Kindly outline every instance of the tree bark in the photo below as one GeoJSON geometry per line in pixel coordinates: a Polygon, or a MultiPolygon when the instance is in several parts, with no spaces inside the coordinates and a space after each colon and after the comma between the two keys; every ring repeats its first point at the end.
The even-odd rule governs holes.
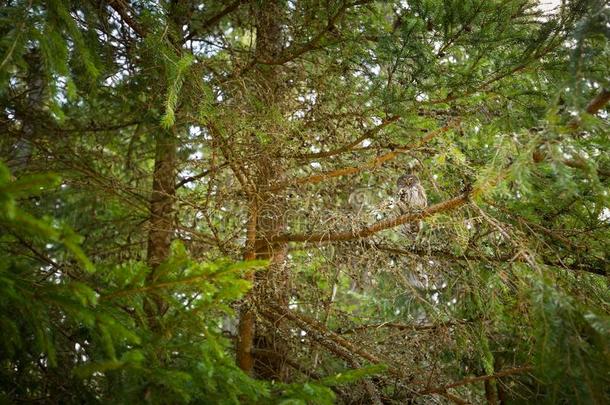
{"type": "Polygon", "coordinates": [[[496,392],[494,384],[494,380],[485,380],[484,383],[485,392],[486,400],[488,405],[497,405],[496,392]]]}
{"type": "MultiPolygon", "coordinates": [[[[237,343],[237,361],[240,368],[252,375],[266,379],[286,380],[288,370],[283,360],[286,356],[287,345],[282,336],[282,323],[280,318],[271,320],[272,327],[265,330],[256,327],[256,302],[271,302],[287,307],[289,299],[289,276],[285,270],[287,243],[273,244],[267,242],[285,232],[285,217],[286,205],[282,194],[271,191],[270,186],[274,180],[284,178],[284,169],[279,161],[275,159],[268,146],[254,139],[252,148],[259,157],[256,166],[252,172],[254,188],[250,196],[249,208],[248,234],[244,256],[245,260],[266,259],[270,262],[268,269],[250,278],[253,283],[253,288],[242,308],[237,343]]],[[[282,2],[275,0],[269,0],[256,5],[254,11],[256,23],[256,42],[255,59],[259,61],[275,59],[281,54],[283,42],[281,24],[283,10],[282,2]]],[[[282,96],[282,84],[278,74],[278,68],[273,66],[263,66],[256,77],[260,90],[259,97],[268,109],[279,108],[282,96]]]]}
{"type": "MultiPolygon", "coordinates": [[[[147,247],[147,263],[150,269],[147,279],[147,284],[154,284],[160,278],[159,265],[169,257],[172,238],[174,231],[174,217],[173,208],[175,197],[176,142],[172,133],[166,132],[159,134],[156,141],[156,150],[151,199],[150,204],[150,217],[147,247]]],[[[160,318],[166,310],[167,306],[163,299],[154,292],[147,299],[145,308],[150,328],[159,329],[160,325],[160,318]]]]}

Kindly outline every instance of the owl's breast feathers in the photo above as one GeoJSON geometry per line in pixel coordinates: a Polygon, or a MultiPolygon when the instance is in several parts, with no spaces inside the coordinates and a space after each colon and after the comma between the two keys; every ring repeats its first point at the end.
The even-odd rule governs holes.
{"type": "Polygon", "coordinates": [[[427,197],[425,191],[419,182],[410,186],[402,188],[398,190],[397,199],[398,199],[397,204],[403,214],[414,210],[421,209],[427,207],[427,197]]]}

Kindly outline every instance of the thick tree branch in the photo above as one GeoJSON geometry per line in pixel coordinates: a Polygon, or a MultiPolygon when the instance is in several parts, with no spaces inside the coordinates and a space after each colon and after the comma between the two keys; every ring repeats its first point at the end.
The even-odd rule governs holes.
{"type": "Polygon", "coordinates": [[[468,190],[461,195],[437,204],[431,206],[419,213],[413,213],[407,214],[377,222],[369,226],[364,227],[358,230],[333,233],[293,234],[283,234],[271,240],[272,243],[299,242],[318,243],[322,243],[338,241],[347,241],[361,238],[365,238],[382,231],[388,229],[410,222],[414,222],[441,212],[449,211],[460,207],[468,202],[471,194],[476,194],[477,190],[471,191],[468,190]]]}

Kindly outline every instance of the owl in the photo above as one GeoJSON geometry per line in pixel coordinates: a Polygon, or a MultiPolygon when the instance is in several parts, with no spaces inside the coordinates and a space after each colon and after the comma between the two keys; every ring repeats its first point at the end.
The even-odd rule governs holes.
{"type": "MultiPolygon", "coordinates": [[[[413,174],[408,174],[400,177],[397,182],[397,187],[396,204],[401,214],[414,213],[422,210],[427,207],[427,198],[426,193],[417,176],[413,174]]],[[[403,232],[407,234],[413,234],[419,232],[421,225],[420,221],[417,222],[404,224],[402,228],[403,232]]]]}

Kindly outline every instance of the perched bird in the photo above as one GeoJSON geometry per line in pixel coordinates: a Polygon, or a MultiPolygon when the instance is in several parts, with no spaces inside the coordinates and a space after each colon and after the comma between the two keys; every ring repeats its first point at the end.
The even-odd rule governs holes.
{"type": "MultiPolygon", "coordinates": [[[[400,177],[397,182],[397,199],[396,204],[401,214],[414,213],[418,212],[427,207],[427,198],[426,193],[420,182],[419,178],[413,174],[407,174],[400,177]]],[[[402,228],[403,232],[407,234],[413,234],[419,232],[421,225],[420,221],[404,224],[402,228]]]]}

